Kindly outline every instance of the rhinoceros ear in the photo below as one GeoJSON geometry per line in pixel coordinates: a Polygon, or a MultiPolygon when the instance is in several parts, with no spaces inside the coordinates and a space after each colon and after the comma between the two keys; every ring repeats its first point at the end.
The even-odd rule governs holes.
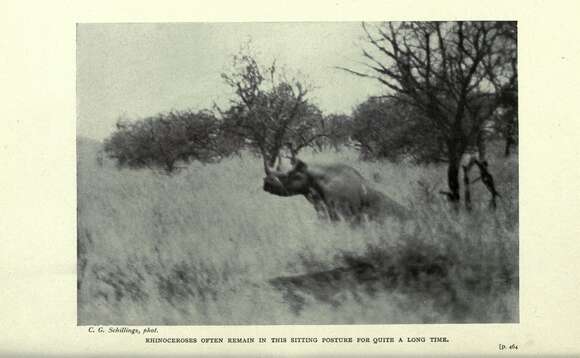
{"type": "Polygon", "coordinates": [[[305,163],[299,159],[296,158],[295,161],[296,161],[294,166],[294,170],[299,171],[306,171],[307,167],[306,163],[305,163]]]}

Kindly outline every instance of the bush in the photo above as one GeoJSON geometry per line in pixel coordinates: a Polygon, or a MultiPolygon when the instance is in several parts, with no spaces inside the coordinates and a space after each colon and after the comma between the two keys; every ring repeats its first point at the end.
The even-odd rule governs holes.
{"type": "Polygon", "coordinates": [[[134,121],[118,120],[117,129],[104,143],[104,149],[108,156],[116,160],[119,167],[138,168],[156,168],[161,169],[168,173],[173,173],[178,167],[178,162],[187,163],[196,160],[204,163],[216,161],[236,151],[233,142],[229,141],[221,135],[220,123],[211,113],[203,111],[198,112],[188,111],[173,111],[134,121]]]}
{"type": "Polygon", "coordinates": [[[370,97],[369,99],[357,106],[353,113],[353,139],[360,143],[360,150],[362,159],[378,159],[383,158],[396,162],[406,159],[416,163],[435,163],[444,161],[444,143],[433,134],[428,121],[424,120],[414,108],[402,102],[392,98],[370,97]]]}

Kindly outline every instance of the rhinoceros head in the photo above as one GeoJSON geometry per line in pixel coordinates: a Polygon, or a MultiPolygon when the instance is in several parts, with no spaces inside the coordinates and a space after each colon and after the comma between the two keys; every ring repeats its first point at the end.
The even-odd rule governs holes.
{"type": "Polygon", "coordinates": [[[277,171],[266,166],[266,176],[264,179],[264,183],[263,188],[265,191],[275,195],[281,196],[304,195],[309,193],[311,184],[309,176],[307,172],[307,165],[297,158],[292,168],[288,171],[277,171]]]}

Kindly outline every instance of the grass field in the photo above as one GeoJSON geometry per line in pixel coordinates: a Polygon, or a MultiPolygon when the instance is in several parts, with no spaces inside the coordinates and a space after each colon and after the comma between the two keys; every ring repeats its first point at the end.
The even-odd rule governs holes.
{"type": "Polygon", "coordinates": [[[78,324],[97,324],[217,325],[238,324],[292,324],[518,322],[518,156],[507,158],[491,154],[491,169],[502,198],[495,213],[488,209],[489,196],[481,183],[473,185],[474,210],[470,214],[452,212],[437,192],[446,187],[444,167],[432,166],[422,167],[399,164],[359,161],[353,151],[306,153],[300,157],[306,161],[327,162],[339,161],[356,168],[379,189],[415,211],[418,218],[405,224],[394,221],[357,227],[320,221],[311,205],[303,197],[279,198],[262,191],[263,170],[259,159],[247,154],[210,165],[195,163],[172,177],[145,170],[118,170],[107,161],[101,166],[96,162],[97,142],[79,139],[77,143],[78,159],[78,324]]]}

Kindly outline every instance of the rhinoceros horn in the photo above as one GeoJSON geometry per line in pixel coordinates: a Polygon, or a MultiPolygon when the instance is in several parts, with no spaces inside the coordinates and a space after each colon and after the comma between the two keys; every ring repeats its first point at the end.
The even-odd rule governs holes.
{"type": "Polygon", "coordinates": [[[280,187],[280,188],[284,188],[283,184],[282,183],[276,174],[279,172],[274,169],[275,168],[270,167],[267,160],[266,161],[266,156],[263,156],[263,161],[265,173],[267,177],[274,180],[280,187]]]}
{"type": "Polygon", "coordinates": [[[271,172],[272,170],[268,164],[268,163],[265,156],[263,156],[263,161],[265,172],[265,173],[267,176],[271,176],[271,172]]]}

